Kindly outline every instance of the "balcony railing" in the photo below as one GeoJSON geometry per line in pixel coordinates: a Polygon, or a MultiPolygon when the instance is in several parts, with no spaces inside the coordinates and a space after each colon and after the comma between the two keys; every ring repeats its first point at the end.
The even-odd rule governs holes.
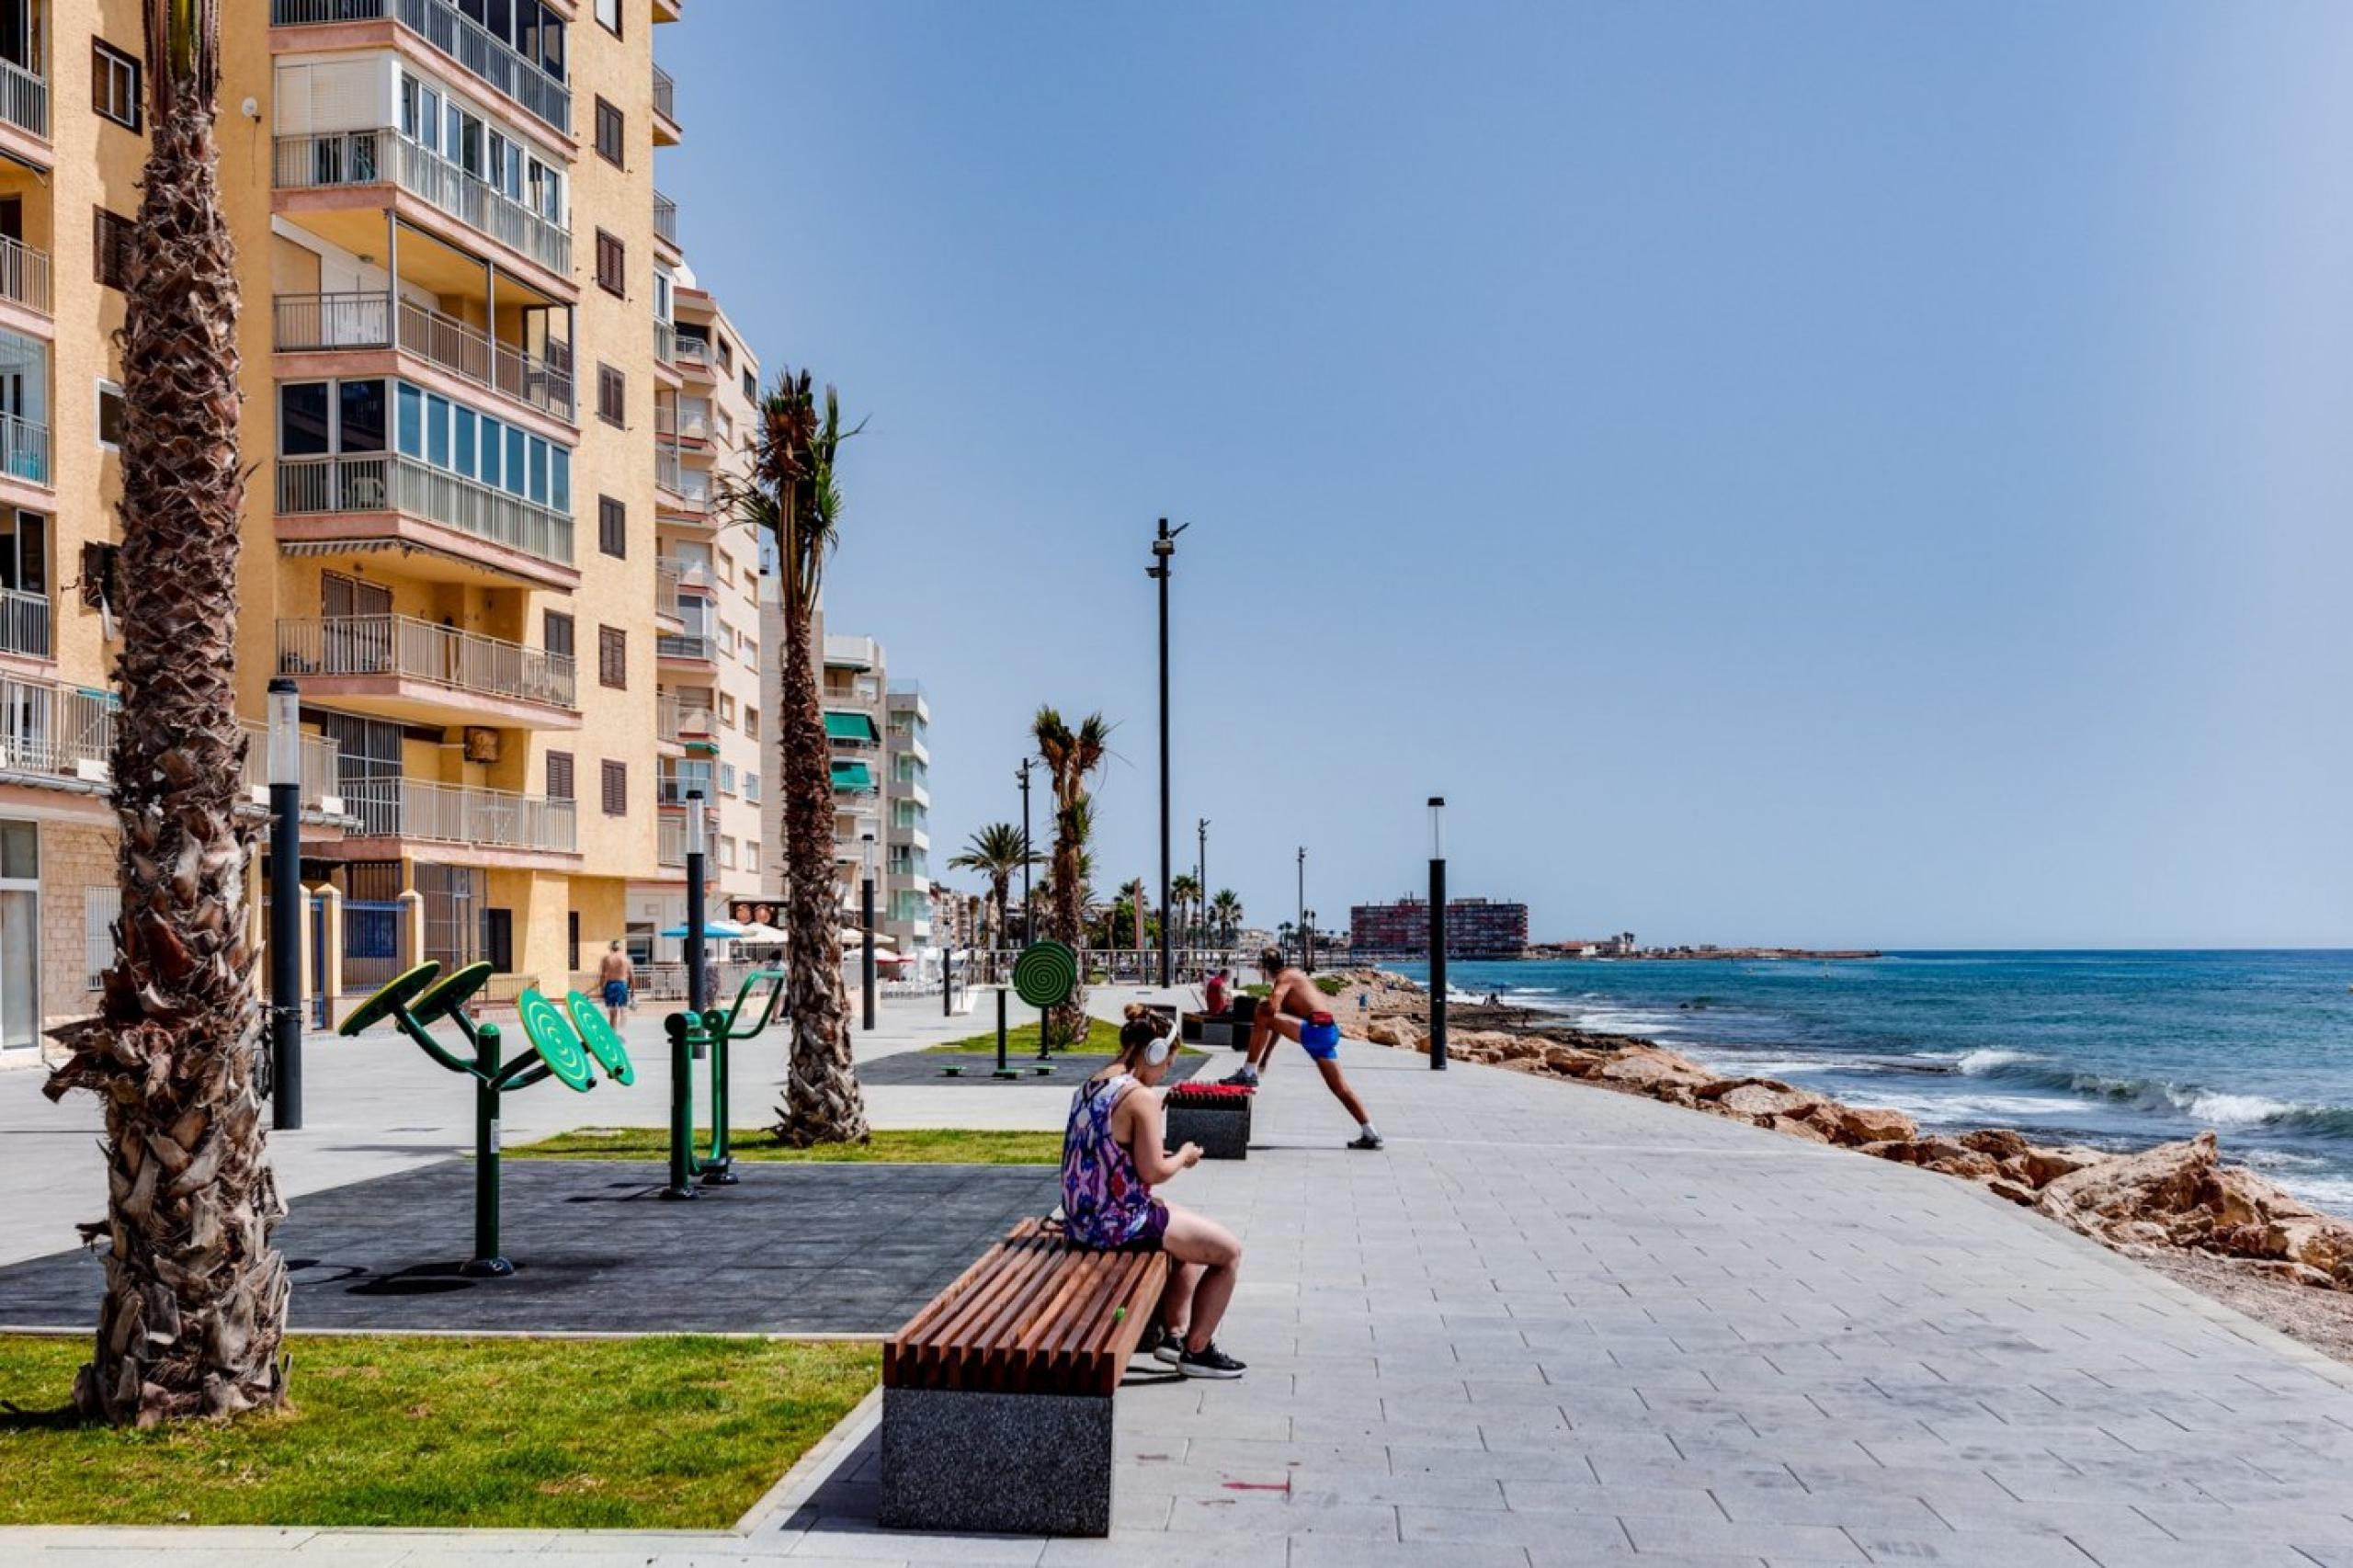
{"type": "Polygon", "coordinates": [[[679,244],[678,227],[678,209],[676,200],[656,190],[654,200],[654,225],[656,235],[673,245],[679,244]]]}
{"type": "Polygon", "coordinates": [[[278,622],[278,667],[279,674],[337,676],[394,676],[418,680],[464,692],[572,709],[577,705],[574,660],[521,644],[400,615],[380,614],[350,617],[282,619],[278,622]]]}
{"type": "Polygon", "coordinates": [[[0,589],[0,652],[45,659],[51,654],[51,608],[47,594],[16,589],[0,589]]]}
{"type": "Polygon", "coordinates": [[[509,97],[552,127],[568,133],[572,122],[569,87],[443,0],[272,0],[271,24],[284,26],[381,19],[390,14],[475,76],[509,97]]]}
{"type": "Polygon", "coordinates": [[[358,780],[342,786],[346,812],[358,821],[357,835],[368,837],[399,837],[444,843],[570,853],[577,848],[575,801],[401,778],[358,780]]]}
{"type": "Polygon", "coordinates": [[[717,655],[717,639],[710,634],[692,634],[661,633],[656,638],[657,658],[714,662],[717,655]]]}
{"type": "Polygon", "coordinates": [[[656,615],[674,620],[682,619],[682,608],[680,593],[681,574],[678,563],[673,561],[657,560],[655,563],[656,580],[656,615]]]}
{"type": "Polygon", "coordinates": [[[676,124],[675,83],[671,75],[657,64],[653,67],[653,98],[654,112],[676,124]]]}
{"type": "Polygon", "coordinates": [[[51,485],[50,453],[50,434],[48,426],[8,415],[0,415],[0,474],[42,486],[51,485]]]}
{"type": "Polygon", "coordinates": [[[16,239],[0,236],[0,295],[28,306],[44,316],[51,313],[51,265],[50,253],[26,245],[16,239]]]}
{"type": "MultiPolygon", "coordinates": [[[[308,810],[321,811],[330,797],[339,797],[339,743],[328,736],[307,733],[301,735],[301,805],[308,810]]],[[[241,719],[249,744],[240,777],[248,792],[268,786],[267,724],[241,719]]]]}
{"type": "Polygon", "coordinates": [[[400,455],[378,453],[278,460],[276,511],[281,516],[389,510],[416,516],[549,562],[568,565],[573,562],[573,519],[563,513],[400,455]]]}
{"type": "Polygon", "coordinates": [[[34,680],[0,678],[0,770],[102,781],[108,776],[117,701],[110,694],[34,680]]]}
{"type": "Polygon", "coordinates": [[[279,190],[367,186],[392,182],[479,232],[567,277],[571,269],[570,231],[504,194],[449,160],[389,129],[278,137],[275,145],[274,183],[279,190]]]}
{"type": "Polygon", "coordinates": [[[679,340],[672,323],[657,320],[654,322],[654,352],[657,361],[667,364],[676,362],[679,353],[679,340]]]}
{"type": "MultiPolygon", "coordinates": [[[[657,850],[657,859],[660,866],[683,867],[686,861],[688,819],[684,811],[675,810],[663,812],[659,818],[657,850]]],[[[715,840],[718,822],[716,812],[706,811],[707,838],[715,840]]]]}
{"type": "Polygon", "coordinates": [[[708,369],[712,362],[711,347],[707,339],[683,335],[678,338],[674,356],[676,362],[685,367],[708,369]]]}
{"type": "Polygon", "coordinates": [[[504,396],[571,422],[574,419],[574,381],[568,364],[487,336],[481,329],[414,301],[377,291],[277,296],[274,301],[275,348],[286,352],[392,347],[396,322],[399,347],[504,396]]]}
{"type": "Polygon", "coordinates": [[[656,481],[658,486],[674,494],[683,495],[685,492],[684,470],[679,450],[674,443],[656,440],[656,481]]]}
{"type": "Polygon", "coordinates": [[[49,97],[46,80],[13,62],[0,60],[0,119],[45,139],[49,136],[49,97]]]}

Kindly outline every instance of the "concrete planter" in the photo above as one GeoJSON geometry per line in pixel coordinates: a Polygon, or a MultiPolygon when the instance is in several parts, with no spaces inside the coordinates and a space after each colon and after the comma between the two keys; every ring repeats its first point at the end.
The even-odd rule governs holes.
{"type": "Polygon", "coordinates": [[[1169,1096],[1165,1109],[1165,1142],[1171,1153],[1188,1142],[1200,1144],[1205,1159],[1246,1160],[1251,1131],[1252,1108],[1255,1096],[1248,1094],[1220,1096],[1187,1096],[1179,1092],[1169,1096]]]}

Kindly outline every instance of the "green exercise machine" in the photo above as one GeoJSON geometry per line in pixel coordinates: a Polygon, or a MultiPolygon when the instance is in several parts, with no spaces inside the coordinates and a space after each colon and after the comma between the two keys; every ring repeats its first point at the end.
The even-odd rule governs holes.
{"type": "Polygon", "coordinates": [[[388,1019],[439,1064],[474,1079],[476,1122],[476,1177],[473,1256],[460,1271],[473,1278],[502,1278],[515,1272],[500,1247],[500,1109],[502,1094],[553,1078],[578,1093],[592,1089],[599,1068],[606,1077],[626,1085],[634,1080],[633,1069],[619,1037],[577,991],[567,997],[571,1021],[535,988],[521,993],[519,1020],[534,1054],[504,1062],[502,1032],[495,1023],[477,1023],[463,1009],[493,973],[488,962],[471,963],[442,975],[438,961],[427,961],[395,977],[363,1002],[341,1024],[339,1033],[353,1038],[388,1019]],[[445,1048],[429,1027],[446,1019],[452,1022],[472,1048],[471,1061],[445,1048]]]}
{"type": "Polygon", "coordinates": [[[738,1184],[729,1146],[729,1058],[731,1044],[760,1034],[773,1022],[784,997],[785,975],[779,969],[756,969],[745,976],[732,1005],[723,1012],[714,1006],[698,1014],[690,1008],[665,1017],[671,1058],[671,1108],[668,1179],[660,1196],[668,1200],[698,1198],[697,1178],[706,1187],[738,1184]],[[698,1151],[694,1127],[693,1062],[708,1057],[710,1125],[706,1147],[698,1151]]]}

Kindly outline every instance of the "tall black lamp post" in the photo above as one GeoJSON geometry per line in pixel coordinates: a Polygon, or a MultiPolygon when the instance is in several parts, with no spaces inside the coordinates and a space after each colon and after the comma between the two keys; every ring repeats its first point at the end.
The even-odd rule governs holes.
{"type": "Polygon", "coordinates": [[[276,676],[267,683],[267,769],[271,819],[271,892],[269,941],[272,952],[271,1031],[273,1126],[283,1131],[302,1127],[301,1034],[301,962],[300,928],[303,901],[300,872],[301,746],[298,687],[290,677],[276,676]]]}
{"type": "Polygon", "coordinates": [[[862,885],[861,889],[863,1028],[870,1033],[877,1027],[877,970],[875,942],[876,915],[875,909],[877,857],[875,835],[870,830],[861,835],[862,885]]]}
{"type": "Polygon", "coordinates": [[[1297,927],[1303,937],[1306,922],[1306,909],[1303,893],[1305,848],[1302,846],[1298,847],[1296,856],[1297,867],[1297,927]]]}
{"type": "Polygon", "coordinates": [[[1034,938],[1034,908],[1031,883],[1034,857],[1031,835],[1030,776],[1036,758],[1025,755],[1019,765],[1017,776],[1022,800],[1022,944],[1026,946],[1034,938]]]}
{"type": "Polygon", "coordinates": [[[1199,950],[1209,945],[1206,941],[1210,894],[1206,874],[1206,832],[1210,819],[1202,818],[1197,821],[1197,860],[1195,877],[1198,889],[1193,937],[1197,963],[1202,962],[1199,950]]]}
{"type": "Polygon", "coordinates": [[[1428,929],[1431,1040],[1429,1055],[1431,1070],[1443,1071],[1447,1064],[1447,984],[1445,922],[1446,909],[1446,871],[1442,834],[1444,798],[1431,796],[1427,801],[1430,840],[1428,929]]]}
{"type": "Polygon", "coordinates": [[[1169,689],[1169,582],[1172,571],[1176,539],[1189,524],[1171,529],[1166,518],[1162,517],[1151,547],[1154,561],[1146,574],[1157,581],[1159,621],[1159,723],[1160,848],[1159,905],[1162,914],[1159,946],[1159,984],[1165,988],[1174,985],[1170,926],[1167,915],[1170,904],[1171,860],[1171,783],[1169,689]]]}

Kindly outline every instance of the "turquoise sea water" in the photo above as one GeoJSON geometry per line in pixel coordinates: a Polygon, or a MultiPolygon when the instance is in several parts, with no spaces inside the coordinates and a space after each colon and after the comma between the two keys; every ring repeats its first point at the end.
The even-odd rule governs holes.
{"type": "MultiPolygon", "coordinates": [[[[1916,952],[1845,962],[1696,960],[1460,963],[1449,966],[1450,990],[1557,1014],[1585,1028],[1652,1038],[1722,1071],[1778,1078],[1855,1103],[1897,1107],[1937,1127],[2008,1126],[2057,1139],[2129,1149],[2214,1128],[2226,1152],[2335,1212],[2353,1212],[2353,951],[1916,952]]],[[[1421,979],[1424,966],[1394,966],[1421,979]]]]}

